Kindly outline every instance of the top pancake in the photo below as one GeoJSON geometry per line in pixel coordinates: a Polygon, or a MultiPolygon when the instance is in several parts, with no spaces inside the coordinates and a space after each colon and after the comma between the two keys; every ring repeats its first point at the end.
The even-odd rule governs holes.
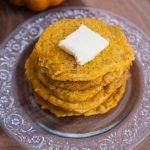
{"type": "Polygon", "coordinates": [[[128,43],[123,33],[120,28],[114,26],[110,26],[98,20],[93,19],[89,18],[83,19],[64,19],[57,22],[49,26],[42,34],[40,38],[35,47],[35,51],[38,57],[38,65],[40,70],[48,76],[54,80],[65,81],[89,81],[94,80],[99,77],[101,77],[111,70],[111,72],[116,72],[122,68],[126,68],[130,66],[134,58],[134,54],[131,47],[128,43]],[[91,61],[83,66],[77,65],[75,60],[72,56],[68,54],[58,47],[58,43],[67,36],[74,31],[79,28],[82,23],[105,38],[109,40],[109,46],[100,53],[91,61]]]}

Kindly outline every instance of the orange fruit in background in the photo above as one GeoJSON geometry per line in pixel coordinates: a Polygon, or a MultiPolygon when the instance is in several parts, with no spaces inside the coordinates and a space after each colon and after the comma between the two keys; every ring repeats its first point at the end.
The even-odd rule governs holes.
{"type": "Polygon", "coordinates": [[[42,11],[50,7],[52,7],[60,5],[63,1],[64,0],[10,0],[8,1],[17,6],[21,6],[29,8],[30,10],[37,11],[42,11]]]}

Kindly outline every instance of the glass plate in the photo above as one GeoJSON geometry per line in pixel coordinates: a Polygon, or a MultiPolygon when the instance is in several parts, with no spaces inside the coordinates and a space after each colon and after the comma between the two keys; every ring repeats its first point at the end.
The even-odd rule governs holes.
{"type": "Polygon", "coordinates": [[[1,125],[6,132],[23,146],[28,149],[51,150],[57,149],[58,150],[93,150],[100,149],[104,150],[111,149],[127,149],[131,148],[140,142],[145,137],[149,134],[150,124],[150,40],[143,32],[134,25],[125,19],[121,17],[104,10],[81,7],[75,7],[73,8],[62,8],[50,10],[40,14],[32,18],[17,28],[2,45],[0,49],[0,121],[1,125]],[[58,20],[64,18],[83,18],[85,17],[91,17],[103,20],[109,24],[120,26],[126,35],[129,42],[133,47],[136,53],[136,59],[131,69],[131,77],[128,82],[125,94],[118,106],[114,109],[104,115],[99,115],[88,117],[72,117],[58,118],[46,111],[41,110],[35,102],[31,92],[29,90],[24,75],[24,62],[31,52],[34,45],[44,28],[58,20]]]}

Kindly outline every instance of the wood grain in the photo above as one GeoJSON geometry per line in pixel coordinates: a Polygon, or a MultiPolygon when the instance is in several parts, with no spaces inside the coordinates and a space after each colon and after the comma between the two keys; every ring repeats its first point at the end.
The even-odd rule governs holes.
{"type": "MultiPolygon", "coordinates": [[[[62,6],[62,7],[67,6],[84,6],[95,7],[108,10],[120,15],[130,20],[138,26],[150,36],[150,27],[149,29],[150,21],[150,0],[66,0],[62,6]]],[[[1,26],[0,35],[0,44],[2,43],[7,36],[9,34],[19,25],[24,21],[29,18],[33,16],[38,13],[32,12],[24,8],[17,8],[8,4],[6,1],[2,0],[0,2],[0,28],[1,26]]],[[[0,150],[18,150],[23,149],[20,145],[10,138],[0,129],[0,150]]],[[[150,148],[150,136],[149,136],[140,144],[133,149],[137,150],[149,150],[150,148]]]]}

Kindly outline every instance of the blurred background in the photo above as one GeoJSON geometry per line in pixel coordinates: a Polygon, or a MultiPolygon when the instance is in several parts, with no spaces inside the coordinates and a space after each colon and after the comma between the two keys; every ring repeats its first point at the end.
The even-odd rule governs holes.
{"type": "MultiPolygon", "coordinates": [[[[26,20],[37,14],[49,9],[53,9],[53,5],[58,8],[61,7],[79,6],[90,7],[105,9],[109,11],[113,12],[130,20],[131,21],[143,30],[149,37],[150,35],[150,0],[9,0],[12,2],[11,3],[6,0],[0,0],[0,45],[5,39],[15,28],[26,20]],[[23,2],[23,1],[28,1],[25,5],[23,2]],[[50,1],[53,3],[48,3],[48,1],[50,1]],[[23,7],[19,7],[23,5],[24,5],[23,7]],[[38,3],[35,2],[38,1],[38,3]]],[[[14,141],[10,138],[0,129],[0,150],[21,150],[22,148],[14,141]]],[[[150,137],[146,138],[141,144],[136,147],[135,150],[149,150],[150,148],[150,137]]]]}
{"type": "MultiPolygon", "coordinates": [[[[150,27],[149,29],[150,21],[150,0],[62,0],[61,1],[63,1],[61,4],[61,2],[57,4],[57,1],[61,0],[57,0],[53,0],[51,1],[56,1],[57,7],[76,6],[82,6],[95,7],[108,10],[116,13],[130,20],[138,26],[150,36],[150,27]]],[[[23,7],[18,7],[11,5],[7,2],[9,0],[0,0],[0,25],[1,29],[0,34],[0,43],[4,40],[7,35],[20,24],[29,18],[41,12],[39,11],[34,12],[29,9],[35,9],[38,7],[34,4],[29,4],[25,7],[31,7],[32,5],[32,8],[28,9],[23,7]]],[[[40,3],[44,0],[25,0],[28,1],[41,1],[40,3]]],[[[52,9],[52,6],[50,6],[46,9],[52,9]]],[[[13,1],[22,1],[20,0],[10,0],[13,1]]],[[[15,4],[19,6],[19,3],[15,4]]],[[[48,4],[44,4],[47,6],[48,7],[48,4]]]]}

